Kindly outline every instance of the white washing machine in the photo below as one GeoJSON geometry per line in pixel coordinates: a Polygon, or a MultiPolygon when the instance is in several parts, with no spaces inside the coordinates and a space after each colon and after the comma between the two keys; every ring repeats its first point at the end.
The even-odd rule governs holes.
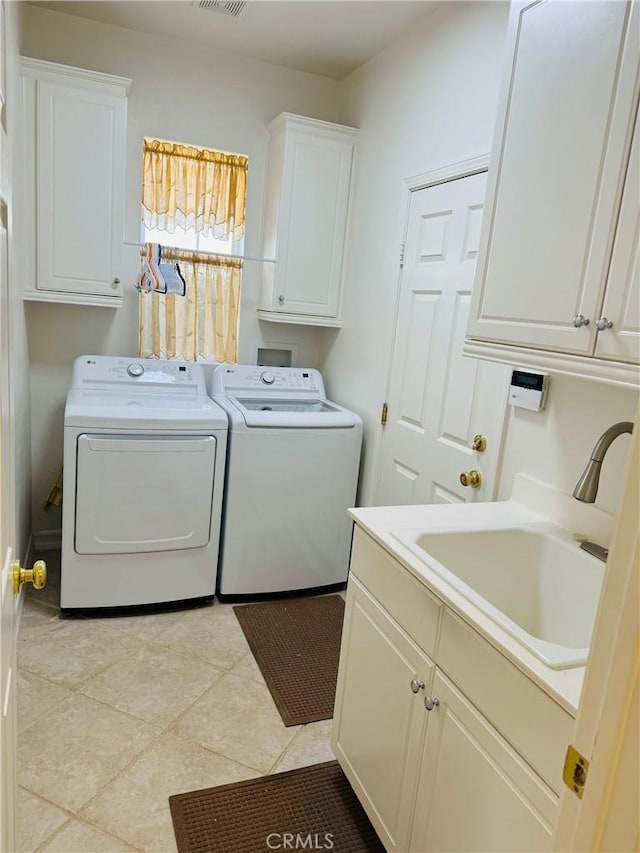
{"type": "Polygon", "coordinates": [[[134,606],[209,598],[215,593],[227,440],[227,415],[208,395],[202,367],[194,363],[101,356],[80,356],[75,362],[65,409],[61,605],[63,611],[134,606]]]}
{"type": "Polygon", "coordinates": [[[242,365],[219,365],[209,377],[209,392],[229,415],[229,442],[218,587],[221,596],[244,596],[319,588],[346,582],[351,544],[352,523],[345,512],[355,503],[362,438],[362,422],[358,415],[326,399],[322,376],[316,369],[264,368],[242,365]]]}

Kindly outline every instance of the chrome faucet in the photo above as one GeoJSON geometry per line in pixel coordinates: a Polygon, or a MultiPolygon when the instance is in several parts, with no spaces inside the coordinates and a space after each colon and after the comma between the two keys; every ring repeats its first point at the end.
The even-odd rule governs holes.
{"type": "Polygon", "coordinates": [[[619,422],[608,428],[597,441],[591,454],[590,459],[573,492],[573,497],[583,502],[594,503],[597,493],[602,462],[607,451],[613,441],[620,435],[624,433],[632,434],[633,422],[619,422]]]}

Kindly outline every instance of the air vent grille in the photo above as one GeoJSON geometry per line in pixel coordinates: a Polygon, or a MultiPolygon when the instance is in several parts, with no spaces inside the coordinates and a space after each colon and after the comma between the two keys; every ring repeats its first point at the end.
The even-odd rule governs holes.
{"type": "Polygon", "coordinates": [[[195,5],[202,9],[206,9],[237,18],[241,15],[245,8],[246,4],[246,0],[221,0],[196,0],[195,5]]]}

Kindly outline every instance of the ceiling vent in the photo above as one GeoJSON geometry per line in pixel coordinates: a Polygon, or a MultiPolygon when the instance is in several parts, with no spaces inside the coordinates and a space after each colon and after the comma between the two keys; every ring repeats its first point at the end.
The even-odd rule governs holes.
{"type": "Polygon", "coordinates": [[[201,9],[206,9],[236,18],[240,17],[247,5],[246,0],[218,0],[194,0],[194,5],[201,9]]]}

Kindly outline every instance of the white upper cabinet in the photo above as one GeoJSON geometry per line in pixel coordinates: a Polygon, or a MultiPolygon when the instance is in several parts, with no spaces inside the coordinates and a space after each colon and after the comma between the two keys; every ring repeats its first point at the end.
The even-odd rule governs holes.
{"type": "Polygon", "coordinates": [[[122,303],[121,264],[123,236],[126,111],[126,96],[130,80],[24,58],[21,62],[23,104],[23,137],[25,153],[22,178],[25,189],[25,299],[99,305],[118,306],[122,303]]]}
{"type": "Polygon", "coordinates": [[[637,363],[640,346],[640,280],[639,257],[640,225],[640,113],[637,118],[632,150],[622,200],[609,273],[609,283],[606,289],[603,307],[596,324],[601,330],[596,339],[596,357],[637,363]]]}
{"type": "Polygon", "coordinates": [[[638,166],[628,165],[640,85],[638,4],[626,2],[567,3],[562,0],[514,3],[509,31],[507,68],[504,77],[493,149],[488,193],[465,352],[483,357],[627,384],[638,384],[640,347],[637,269],[638,166]]]}
{"type": "Polygon", "coordinates": [[[304,117],[283,113],[268,126],[271,134],[265,200],[264,257],[277,259],[275,264],[265,263],[258,317],[264,320],[312,325],[339,326],[341,321],[343,263],[353,175],[356,129],[304,117]]]}

